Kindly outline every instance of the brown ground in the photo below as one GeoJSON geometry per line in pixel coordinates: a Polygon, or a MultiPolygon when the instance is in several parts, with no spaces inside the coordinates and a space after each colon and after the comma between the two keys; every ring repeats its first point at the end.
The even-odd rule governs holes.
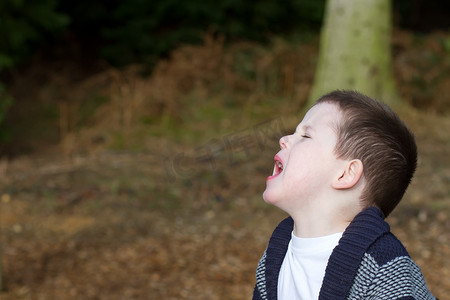
{"type": "MultiPolygon", "coordinates": [[[[171,102],[178,94],[152,94],[154,99],[161,99],[159,111],[174,118],[175,125],[165,119],[149,125],[162,127],[165,131],[157,135],[152,127],[143,133],[136,134],[129,117],[137,113],[122,107],[121,124],[125,137],[118,135],[115,127],[108,133],[100,117],[110,113],[115,102],[98,113],[92,126],[75,134],[71,126],[61,125],[67,131],[58,148],[52,147],[34,154],[0,161],[0,220],[4,291],[0,294],[3,299],[250,299],[253,291],[255,268],[273,229],[285,214],[263,203],[261,194],[265,186],[265,177],[271,172],[273,155],[277,147],[277,137],[292,128],[299,119],[291,110],[296,94],[307,92],[310,81],[300,84],[290,78],[288,69],[284,77],[284,89],[292,88],[292,95],[282,95],[280,102],[271,105],[267,110],[283,114],[282,118],[265,112],[261,94],[273,93],[270,87],[250,97],[250,108],[228,103],[224,109],[221,105],[229,98],[212,98],[213,103],[203,113],[199,106],[195,112],[187,109],[188,123],[184,114],[172,111],[181,103],[171,102]]],[[[413,258],[422,269],[431,291],[443,300],[450,292],[450,119],[441,114],[409,111],[401,114],[416,134],[420,152],[418,173],[403,202],[389,219],[393,231],[404,243],[413,258]]],[[[418,107],[425,105],[426,93],[406,79],[423,67],[423,80],[442,92],[448,79],[436,81],[437,73],[442,78],[444,71],[435,66],[420,66],[412,64],[420,51],[415,48],[408,52],[408,37],[399,37],[396,70],[404,97],[418,107]],[[417,66],[407,73],[402,66],[417,66]]],[[[229,77],[223,80],[233,87],[233,92],[262,87],[270,80],[269,76],[254,84],[229,77]]],[[[285,58],[285,48],[279,46],[259,65],[257,70],[264,72],[274,60],[285,58]]],[[[211,90],[204,89],[213,75],[205,76],[193,83],[198,87],[196,96],[201,99],[211,97],[211,90]]],[[[211,45],[201,50],[203,55],[221,56],[226,63],[228,56],[220,48],[211,45]]],[[[429,110],[439,110],[449,105],[441,97],[428,106],[429,110]]],[[[428,42],[432,47],[442,34],[428,42]]],[[[130,95],[126,89],[121,89],[122,96],[130,95]]],[[[209,65],[212,75],[217,65],[209,65]]],[[[179,67],[172,72],[183,74],[179,67]]],[[[152,84],[158,85],[158,81],[153,78],[152,84]]]]}

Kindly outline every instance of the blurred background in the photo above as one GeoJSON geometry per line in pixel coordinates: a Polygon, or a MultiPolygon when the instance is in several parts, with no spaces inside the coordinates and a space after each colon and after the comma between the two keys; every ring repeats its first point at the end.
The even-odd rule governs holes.
{"type": "MultiPolygon", "coordinates": [[[[321,29],[326,17],[341,13],[331,10],[325,15],[327,0],[189,1],[117,1],[3,0],[0,4],[0,193],[1,264],[0,299],[250,299],[253,290],[256,265],[265,248],[272,230],[286,215],[262,201],[266,177],[271,174],[279,137],[294,130],[301,118],[313,86],[317,85],[316,70],[321,58],[321,29]]],[[[422,269],[431,291],[440,298],[450,293],[450,21],[450,4],[445,0],[389,0],[391,30],[386,33],[391,60],[389,64],[400,105],[395,109],[415,133],[419,149],[419,168],[405,199],[389,219],[393,231],[404,243],[413,258],[422,269]]]]}

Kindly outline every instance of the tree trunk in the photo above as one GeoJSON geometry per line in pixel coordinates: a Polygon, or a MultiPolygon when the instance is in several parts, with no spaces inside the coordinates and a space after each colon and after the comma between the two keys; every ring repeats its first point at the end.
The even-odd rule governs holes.
{"type": "Polygon", "coordinates": [[[319,57],[313,86],[309,96],[308,104],[310,105],[322,95],[336,89],[349,89],[361,92],[391,105],[396,105],[400,101],[396,91],[391,68],[391,4],[391,0],[327,0],[324,19],[321,35],[319,57]]]}

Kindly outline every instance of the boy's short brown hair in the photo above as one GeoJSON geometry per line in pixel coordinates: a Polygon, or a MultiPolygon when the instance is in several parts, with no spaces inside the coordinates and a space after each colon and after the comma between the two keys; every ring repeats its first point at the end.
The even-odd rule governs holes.
{"type": "Polygon", "coordinates": [[[325,95],[318,99],[315,104],[326,102],[337,105],[342,115],[336,126],[338,140],[336,144],[335,152],[339,159],[360,159],[363,164],[366,185],[362,193],[361,200],[364,207],[377,206],[383,213],[387,217],[401,200],[411,180],[417,166],[417,147],[412,133],[396,114],[387,105],[355,91],[344,91],[338,90],[325,95]]]}

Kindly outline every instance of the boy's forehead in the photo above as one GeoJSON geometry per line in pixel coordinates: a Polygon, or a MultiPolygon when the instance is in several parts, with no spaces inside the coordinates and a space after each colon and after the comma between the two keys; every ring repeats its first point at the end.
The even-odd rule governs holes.
{"type": "Polygon", "coordinates": [[[305,115],[302,121],[298,124],[297,129],[309,129],[313,130],[315,126],[320,125],[326,125],[335,126],[340,120],[341,116],[341,112],[336,104],[324,102],[325,103],[320,103],[315,105],[308,110],[305,115]]]}
{"type": "Polygon", "coordinates": [[[297,131],[314,131],[314,128],[313,127],[309,125],[305,125],[302,120],[302,122],[297,125],[296,130],[297,131]]]}

